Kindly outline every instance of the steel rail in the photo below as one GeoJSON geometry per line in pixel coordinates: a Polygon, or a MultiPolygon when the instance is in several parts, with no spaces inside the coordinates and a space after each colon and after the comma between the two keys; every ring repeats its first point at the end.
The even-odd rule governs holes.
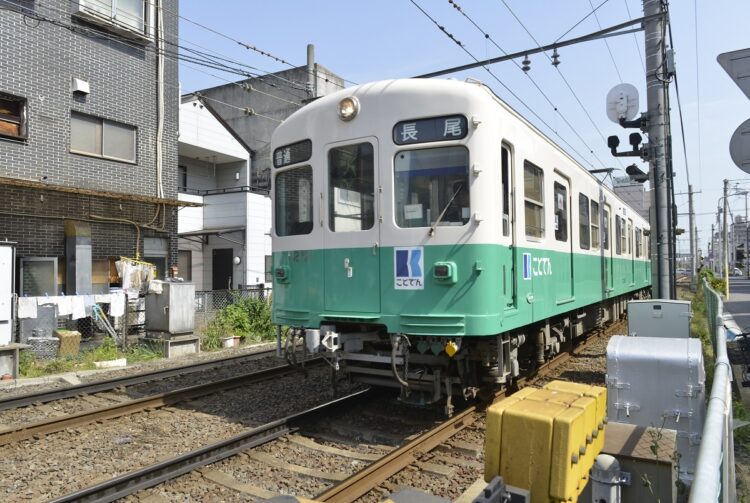
{"type": "Polygon", "coordinates": [[[275,355],[275,348],[256,353],[233,356],[228,358],[170,368],[123,377],[71,386],[65,388],[22,395],[0,400],[0,411],[75,397],[84,394],[91,394],[144,383],[207,370],[226,367],[239,364],[246,361],[252,361],[275,355]]]}
{"type": "MultiPolygon", "coordinates": [[[[442,444],[460,430],[472,424],[489,405],[523,387],[531,385],[565,363],[574,355],[596,338],[601,337],[601,334],[592,334],[568,351],[561,353],[532,372],[529,376],[519,379],[512,390],[506,389],[493,393],[481,403],[471,406],[401,447],[387,454],[383,458],[364,468],[350,477],[317,495],[313,500],[322,502],[345,503],[362,497],[378,485],[416,461],[418,455],[428,452],[442,444]]],[[[615,322],[604,330],[614,330],[621,322],[615,322]]]]}
{"type": "Polygon", "coordinates": [[[263,444],[299,429],[300,425],[329,410],[336,407],[346,406],[367,396],[371,390],[367,389],[326,403],[300,413],[294,414],[252,429],[237,436],[203,447],[199,449],[117,477],[113,479],[88,487],[50,501],[52,503],[84,502],[89,503],[107,503],[148,488],[176,477],[190,472],[208,464],[227,458],[249,448],[263,444]]]}
{"type": "MultiPolygon", "coordinates": [[[[301,368],[288,365],[284,365],[268,369],[245,374],[210,383],[202,384],[171,391],[126,402],[49,420],[38,422],[12,429],[0,431],[0,446],[30,438],[35,436],[55,433],[73,427],[132,414],[147,409],[151,409],[175,404],[184,401],[234,388],[245,385],[300,372],[301,368]]],[[[323,364],[322,360],[311,360],[306,364],[319,365],[323,364]]]]}

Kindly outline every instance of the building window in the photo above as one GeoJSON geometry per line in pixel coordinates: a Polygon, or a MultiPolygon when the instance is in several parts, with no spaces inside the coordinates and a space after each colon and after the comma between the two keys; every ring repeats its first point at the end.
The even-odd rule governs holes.
{"type": "Polygon", "coordinates": [[[27,99],[0,93],[0,136],[22,139],[27,139],[27,99]]]}
{"type": "Polygon", "coordinates": [[[526,161],[524,164],[524,186],[525,208],[525,222],[526,236],[540,239],[544,237],[544,190],[543,179],[544,177],[542,169],[526,161]]]}
{"type": "Polygon", "coordinates": [[[591,213],[590,217],[591,229],[591,245],[592,249],[598,249],[600,245],[599,218],[600,220],[599,208],[599,204],[593,200],[591,200],[591,213]]]}
{"type": "Polygon", "coordinates": [[[583,194],[579,194],[579,243],[581,249],[590,249],[590,219],[589,198],[583,194]]]}
{"type": "Polygon", "coordinates": [[[110,159],[135,163],[136,159],[136,127],[75,112],[71,112],[71,133],[70,152],[75,153],[89,155],[110,159]]]}
{"type": "Polygon", "coordinates": [[[73,7],[73,13],[79,17],[93,23],[116,29],[115,31],[126,32],[131,32],[141,37],[150,36],[153,28],[152,13],[147,0],[71,0],[73,7]]]}
{"type": "Polygon", "coordinates": [[[182,165],[178,166],[178,191],[187,191],[187,167],[182,165]]]}

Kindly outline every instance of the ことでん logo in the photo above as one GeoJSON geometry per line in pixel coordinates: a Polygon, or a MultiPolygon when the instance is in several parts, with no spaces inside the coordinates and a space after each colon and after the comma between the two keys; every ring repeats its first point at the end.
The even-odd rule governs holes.
{"type": "Polygon", "coordinates": [[[418,290],[424,288],[424,259],[423,247],[412,247],[404,248],[398,247],[394,249],[394,289],[401,289],[418,290]]]}

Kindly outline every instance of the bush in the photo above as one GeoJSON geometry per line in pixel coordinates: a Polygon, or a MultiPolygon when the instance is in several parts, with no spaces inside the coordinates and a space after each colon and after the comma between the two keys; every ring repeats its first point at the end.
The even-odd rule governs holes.
{"type": "Polygon", "coordinates": [[[234,303],[220,310],[215,319],[208,324],[203,331],[201,343],[202,349],[207,350],[217,349],[221,347],[221,338],[229,336],[238,336],[249,342],[256,342],[275,339],[275,332],[271,317],[271,303],[267,300],[250,297],[235,298],[234,303]]]}

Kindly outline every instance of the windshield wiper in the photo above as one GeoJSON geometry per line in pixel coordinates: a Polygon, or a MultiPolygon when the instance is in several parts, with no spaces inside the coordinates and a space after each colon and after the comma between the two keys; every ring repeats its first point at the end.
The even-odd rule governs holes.
{"type": "Polygon", "coordinates": [[[436,220],[430,228],[427,235],[431,237],[435,234],[436,226],[440,223],[446,212],[450,207],[456,197],[462,188],[464,184],[460,184],[449,200],[448,202],[436,220]]]}

